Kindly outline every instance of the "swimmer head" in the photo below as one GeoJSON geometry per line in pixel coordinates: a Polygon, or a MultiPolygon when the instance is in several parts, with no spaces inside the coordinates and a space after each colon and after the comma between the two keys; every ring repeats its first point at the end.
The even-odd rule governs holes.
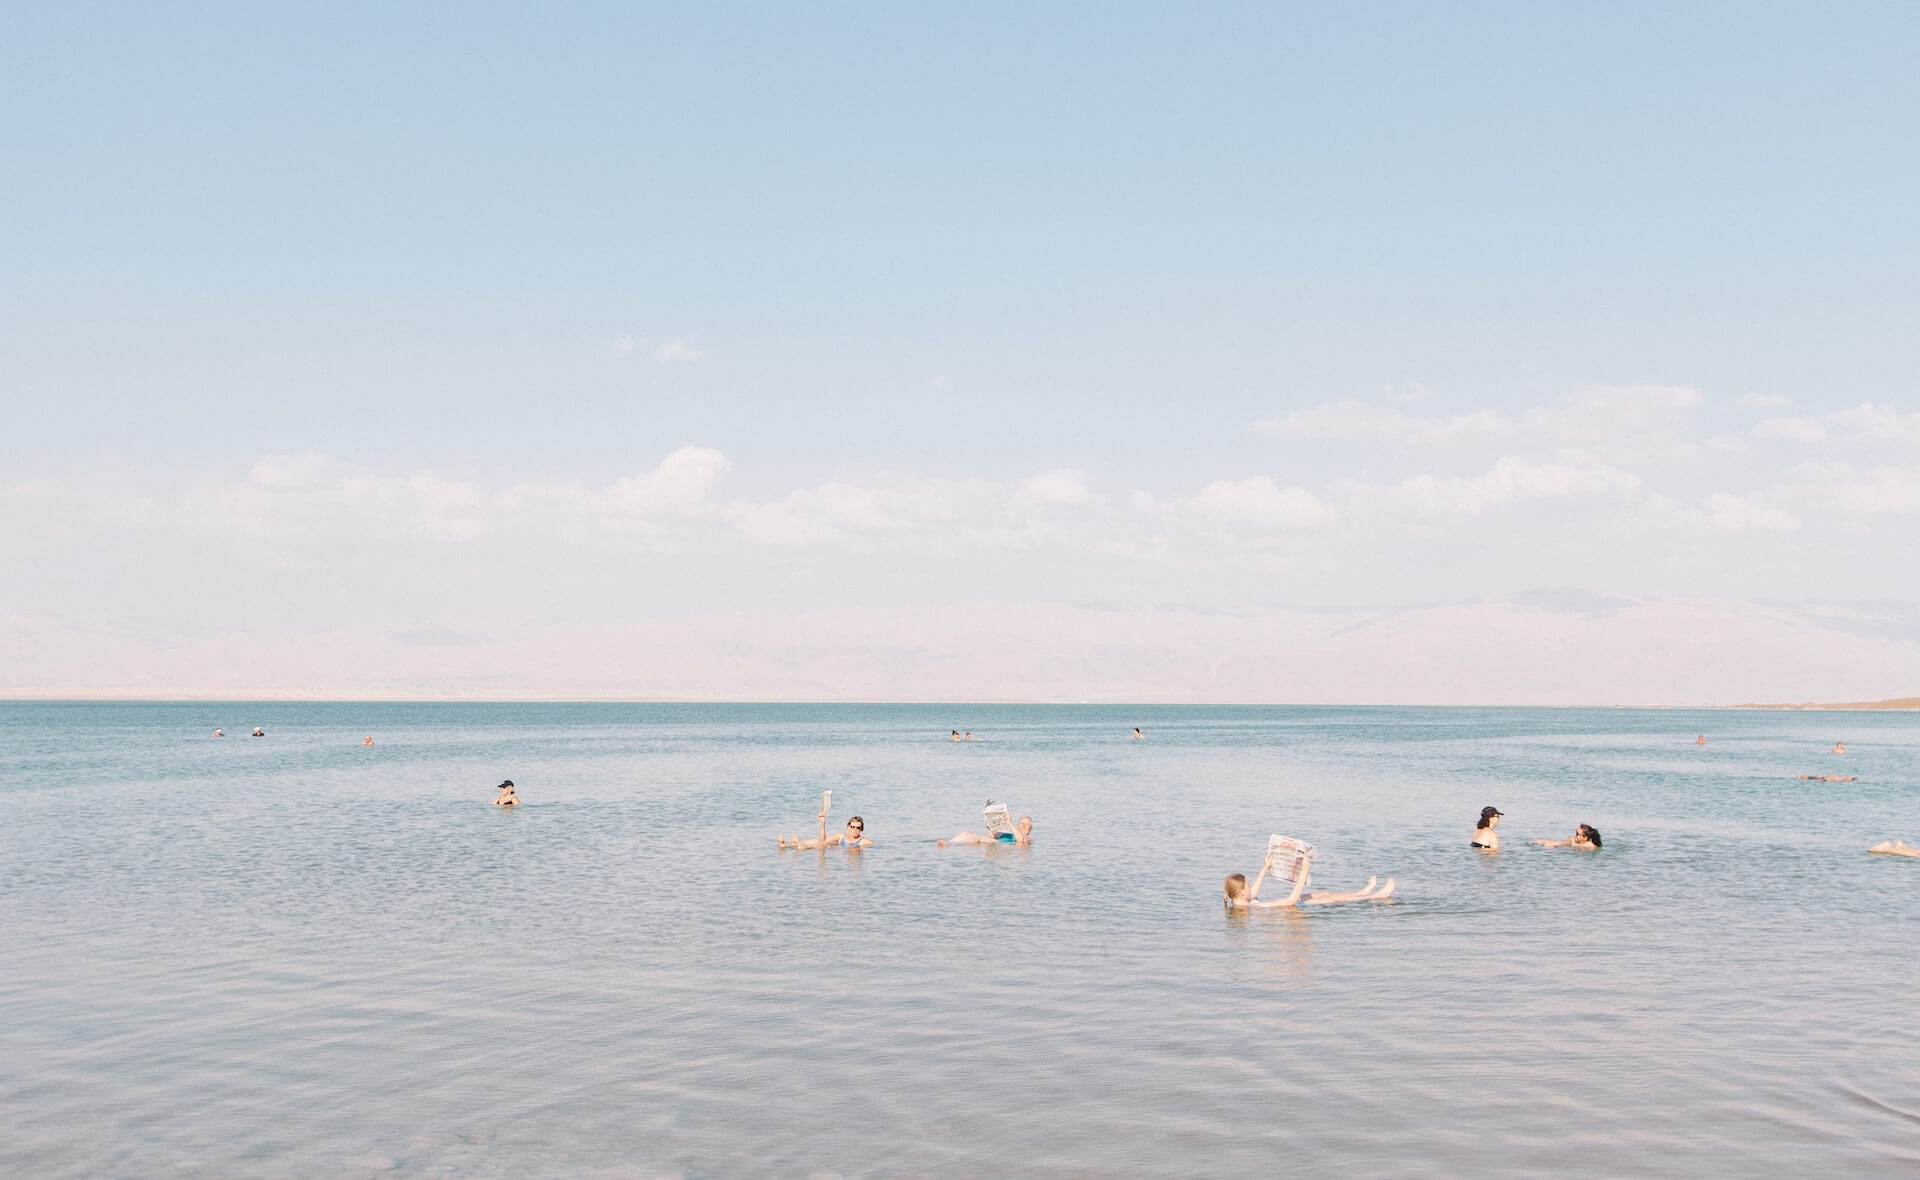
{"type": "Polygon", "coordinates": [[[1478,830],[1497,826],[1498,819],[1504,814],[1490,805],[1483,808],[1476,826],[1478,830]]]}
{"type": "Polygon", "coordinates": [[[1228,902],[1237,902],[1246,900],[1248,886],[1245,874],[1236,873],[1226,877],[1224,885],[1225,896],[1228,902]]]}

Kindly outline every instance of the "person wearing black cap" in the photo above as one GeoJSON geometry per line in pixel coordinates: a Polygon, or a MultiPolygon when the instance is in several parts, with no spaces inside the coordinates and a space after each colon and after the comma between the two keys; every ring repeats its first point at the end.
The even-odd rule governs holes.
{"type": "Polygon", "coordinates": [[[515,792],[515,785],[511,779],[502,782],[497,789],[499,793],[493,803],[496,806],[507,808],[518,806],[520,802],[515,792]]]}
{"type": "Polygon", "coordinates": [[[1475,831],[1469,841],[1474,849],[1491,852],[1498,852],[1500,845],[1497,829],[1503,812],[1490,805],[1482,809],[1475,831]]]}

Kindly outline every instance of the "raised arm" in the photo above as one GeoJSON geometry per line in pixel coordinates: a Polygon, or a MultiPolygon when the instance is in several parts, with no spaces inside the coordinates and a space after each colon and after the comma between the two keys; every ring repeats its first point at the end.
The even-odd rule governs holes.
{"type": "Polygon", "coordinates": [[[1249,895],[1250,904],[1257,905],[1263,908],[1296,907],[1308,883],[1310,872],[1310,859],[1302,858],[1292,890],[1284,900],[1261,902],[1257,900],[1258,886],[1265,878],[1272,861],[1272,855],[1269,851],[1268,859],[1263,865],[1260,875],[1249,895]]]}
{"type": "Polygon", "coordinates": [[[1247,895],[1249,903],[1257,900],[1260,888],[1268,875],[1272,865],[1272,853],[1270,849],[1263,861],[1258,873],[1251,886],[1247,895]]]}

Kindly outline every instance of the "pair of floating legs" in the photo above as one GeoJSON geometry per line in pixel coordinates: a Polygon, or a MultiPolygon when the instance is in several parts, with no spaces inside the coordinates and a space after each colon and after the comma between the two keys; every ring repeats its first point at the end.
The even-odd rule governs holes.
{"type": "Polygon", "coordinates": [[[1868,851],[1873,853],[1920,858],[1920,847],[1910,846],[1901,841],[1896,839],[1871,846],[1868,851]]]}
{"type": "Polygon", "coordinates": [[[1379,877],[1370,877],[1365,887],[1358,891],[1342,893],[1315,892],[1302,897],[1299,904],[1304,905],[1331,904],[1365,900],[1384,900],[1392,895],[1396,887],[1395,878],[1389,877],[1383,887],[1379,882],[1379,877]]]}

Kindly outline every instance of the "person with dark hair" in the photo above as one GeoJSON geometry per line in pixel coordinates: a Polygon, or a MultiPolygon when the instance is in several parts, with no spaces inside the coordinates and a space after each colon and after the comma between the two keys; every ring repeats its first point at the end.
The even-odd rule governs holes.
{"type": "Polygon", "coordinates": [[[1478,851],[1498,852],[1500,845],[1497,829],[1503,813],[1493,806],[1489,805],[1482,809],[1474,832],[1470,839],[1470,846],[1478,851]]]}
{"type": "Polygon", "coordinates": [[[828,847],[843,846],[850,850],[869,847],[873,842],[864,835],[864,819],[857,815],[848,818],[845,833],[823,834],[816,838],[804,839],[795,835],[777,837],[778,847],[799,850],[823,850],[828,847]]]}
{"type": "Polygon", "coordinates": [[[520,803],[515,792],[515,783],[509,779],[499,784],[496,799],[492,801],[493,805],[504,808],[512,808],[518,806],[520,803]]]}
{"type": "Polygon", "coordinates": [[[1592,825],[1581,823],[1573,836],[1565,840],[1536,839],[1532,843],[1544,847],[1564,847],[1582,850],[1597,850],[1603,847],[1600,834],[1592,825]]]}

